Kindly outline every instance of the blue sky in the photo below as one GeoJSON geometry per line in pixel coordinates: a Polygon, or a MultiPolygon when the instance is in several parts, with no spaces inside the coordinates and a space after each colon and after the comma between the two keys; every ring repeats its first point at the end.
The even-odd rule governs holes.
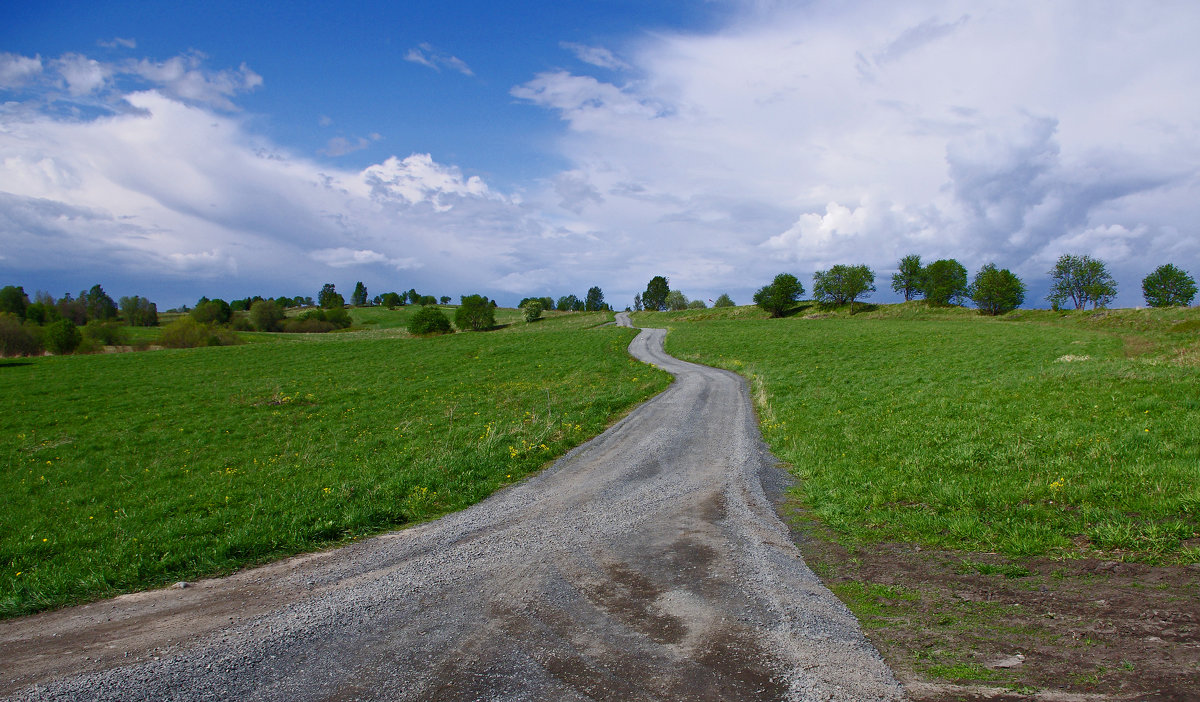
{"type": "Polygon", "coordinates": [[[741,302],[779,271],[794,272],[810,288],[811,273],[837,263],[867,263],[877,271],[878,301],[889,301],[889,275],[903,254],[958,258],[973,272],[990,261],[1026,279],[1032,304],[1043,304],[1047,271],[1062,252],[1106,259],[1119,281],[1121,306],[1141,305],[1140,279],[1166,261],[1200,275],[1200,48],[1200,7],[1188,2],[612,2],[522,3],[516,10],[497,3],[29,3],[5,10],[0,27],[0,282],[59,295],[101,283],[112,295],[146,294],[164,309],[207,296],[315,294],[326,281],[347,292],[361,279],[372,294],[411,288],[441,296],[481,292],[510,305],[526,295],[582,294],[595,284],[620,308],[657,273],[693,298],[710,299],[725,291],[741,302]]]}

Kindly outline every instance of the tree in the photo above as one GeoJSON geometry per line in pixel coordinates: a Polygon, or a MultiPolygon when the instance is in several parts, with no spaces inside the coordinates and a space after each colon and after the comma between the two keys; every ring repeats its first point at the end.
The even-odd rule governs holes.
{"type": "Polygon", "coordinates": [[[432,306],[438,304],[437,300],[434,296],[430,295],[422,295],[418,303],[424,306],[432,306]]]}
{"type": "Polygon", "coordinates": [[[713,305],[714,308],[731,307],[735,306],[734,302],[727,294],[723,293],[716,299],[713,305]]]}
{"type": "Polygon", "coordinates": [[[607,308],[601,288],[597,286],[592,286],[587,292],[585,302],[585,311],[601,311],[607,308]]]}
{"type": "Polygon", "coordinates": [[[381,303],[391,309],[404,304],[404,300],[397,292],[389,292],[383,294],[381,297],[381,303]]]}
{"type": "Polygon", "coordinates": [[[405,293],[404,296],[410,304],[421,304],[422,296],[418,294],[415,288],[410,288],[410,290],[405,293]]]}
{"type": "Polygon", "coordinates": [[[407,328],[410,333],[416,335],[426,335],[451,333],[452,329],[449,318],[437,307],[424,306],[410,318],[407,328]]]}
{"type": "Polygon", "coordinates": [[[978,272],[970,287],[969,295],[981,312],[992,315],[1004,314],[1020,306],[1024,301],[1026,286],[1017,276],[1007,269],[998,269],[990,262],[978,272]]]}
{"type": "Polygon", "coordinates": [[[687,307],[689,309],[707,309],[707,304],[701,299],[693,299],[688,302],[687,307]]]}
{"type": "Polygon", "coordinates": [[[673,311],[677,311],[687,309],[688,303],[687,297],[680,290],[669,290],[666,300],[666,308],[673,311]]]}
{"type": "Polygon", "coordinates": [[[447,305],[451,302],[451,297],[449,296],[444,295],[439,298],[440,303],[443,305],[447,305]]]}
{"type": "Polygon", "coordinates": [[[82,335],[78,328],[69,319],[60,319],[43,328],[42,340],[47,350],[55,354],[68,354],[74,351],[82,341],[82,335]]]}
{"type": "Polygon", "coordinates": [[[876,290],[873,271],[866,265],[850,265],[838,264],[825,271],[817,271],[814,275],[814,284],[813,293],[817,300],[825,304],[836,305],[850,304],[850,313],[853,314],[853,303],[860,297],[867,297],[876,290]]]}
{"type": "Polygon", "coordinates": [[[122,315],[130,326],[139,326],[150,327],[158,325],[158,320],[156,304],[140,296],[126,296],[120,298],[119,305],[122,315]]]}
{"type": "Polygon", "coordinates": [[[644,309],[641,294],[637,293],[634,298],[633,311],[641,311],[644,309]]]}
{"type": "Polygon", "coordinates": [[[87,322],[87,312],[85,301],[81,299],[73,299],[69,293],[66,293],[56,304],[61,317],[68,319],[78,326],[87,322]]]}
{"type": "Polygon", "coordinates": [[[81,294],[81,298],[85,298],[88,319],[106,320],[116,318],[118,311],[117,305],[98,283],[85,294],[81,294]]]}
{"type": "Polygon", "coordinates": [[[968,288],[967,271],[961,264],[954,259],[943,259],[934,262],[922,269],[921,280],[921,292],[930,303],[937,305],[945,305],[960,304],[962,300],[968,296],[968,288]]]}
{"type": "Polygon", "coordinates": [[[534,298],[530,298],[522,302],[520,306],[524,313],[524,318],[527,323],[541,318],[543,309],[540,299],[534,298]]]}
{"type": "Polygon", "coordinates": [[[202,297],[190,314],[197,321],[201,323],[226,324],[232,319],[232,309],[228,303],[219,298],[211,300],[202,297]]]}
{"type": "Polygon", "coordinates": [[[1143,296],[1150,307],[1189,306],[1197,293],[1197,287],[1194,279],[1185,271],[1171,264],[1166,264],[1159,267],[1142,281],[1143,296]]]}
{"type": "Polygon", "coordinates": [[[358,281],[352,294],[351,301],[351,305],[358,307],[364,306],[367,304],[368,294],[366,287],[362,281],[358,281]]]}
{"type": "Polygon", "coordinates": [[[1050,272],[1052,283],[1048,300],[1054,309],[1061,309],[1069,299],[1075,309],[1082,309],[1090,302],[1094,308],[1107,306],[1116,296],[1116,284],[1103,262],[1086,255],[1081,256],[1063,254],[1050,272]]]}
{"type": "Polygon", "coordinates": [[[894,292],[902,294],[906,302],[911,300],[917,295],[922,294],[923,284],[922,279],[923,271],[920,261],[920,255],[912,254],[902,258],[899,264],[897,273],[892,276],[891,287],[894,292]]]}
{"type": "Polygon", "coordinates": [[[670,291],[668,278],[661,276],[655,276],[650,280],[646,289],[641,296],[643,308],[648,311],[661,311],[667,309],[667,297],[670,291]]]}
{"type": "Polygon", "coordinates": [[[461,303],[455,312],[454,325],[461,330],[469,329],[473,331],[479,331],[495,327],[495,320],[494,309],[489,300],[483,296],[474,294],[460,297],[461,303]]]}
{"type": "Polygon", "coordinates": [[[274,300],[259,300],[252,304],[249,311],[249,317],[252,324],[260,331],[268,332],[276,330],[285,317],[284,312],[274,300]]]}
{"type": "Polygon", "coordinates": [[[774,279],[772,283],[759,289],[754,295],[753,300],[761,308],[769,312],[772,318],[781,317],[794,306],[804,292],[803,286],[794,275],[787,273],[780,273],[774,279]]]}
{"type": "Polygon", "coordinates": [[[583,304],[575,295],[569,294],[559,298],[556,304],[556,309],[560,311],[571,311],[582,310],[583,304]]]}
{"type": "Polygon", "coordinates": [[[345,304],[343,296],[336,292],[335,284],[331,283],[325,283],[318,295],[318,303],[321,308],[327,309],[342,308],[345,304]]]}
{"type": "Polygon", "coordinates": [[[10,285],[0,289],[0,312],[6,312],[12,314],[20,319],[24,319],[26,314],[26,309],[29,304],[29,299],[22,287],[10,285]]]}

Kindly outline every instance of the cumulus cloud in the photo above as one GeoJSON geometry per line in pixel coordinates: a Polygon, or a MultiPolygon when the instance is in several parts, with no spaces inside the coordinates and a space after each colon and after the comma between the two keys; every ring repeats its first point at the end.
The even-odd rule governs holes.
{"type": "Polygon", "coordinates": [[[365,249],[357,250],[344,247],[321,249],[310,252],[309,256],[315,260],[335,268],[340,268],[363,265],[382,264],[402,271],[420,267],[420,263],[416,260],[411,258],[392,258],[380,252],[365,249]]]}
{"type": "Polygon", "coordinates": [[[28,57],[7,53],[0,53],[0,88],[9,89],[23,85],[42,72],[43,67],[40,57],[28,57]]]}
{"type": "Polygon", "coordinates": [[[445,67],[468,76],[474,76],[473,72],[467,64],[456,56],[445,54],[438,51],[429,43],[423,43],[418,46],[410,49],[406,53],[404,59],[410,62],[416,63],[438,71],[445,67]]]}

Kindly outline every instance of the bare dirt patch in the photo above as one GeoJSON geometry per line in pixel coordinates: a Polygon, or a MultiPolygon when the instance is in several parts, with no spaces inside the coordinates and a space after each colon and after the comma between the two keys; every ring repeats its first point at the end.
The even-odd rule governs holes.
{"type": "MultiPolygon", "coordinates": [[[[1200,698],[1200,565],[1168,566],[1091,559],[1010,561],[996,554],[930,551],[911,544],[873,544],[858,548],[841,546],[819,527],[804,524],[792,532],[807,562],[826,584],[850,606],[913,700],[931,702],[966,700],[1195,700],[1200,698]]],[[[794,516],[799,512],[794,505],[784,508],[794,516]]]]}

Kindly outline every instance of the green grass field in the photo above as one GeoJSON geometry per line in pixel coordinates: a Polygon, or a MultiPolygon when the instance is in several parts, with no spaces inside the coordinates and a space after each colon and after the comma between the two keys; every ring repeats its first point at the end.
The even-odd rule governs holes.
{"type": "MultiPolygon", "coordinates": [[[[670,376],[632,360],[624,351],[634,332],[602,324],[611,314],[565,314],[531,324],[519,322],[498,331],[415,339],[400,330],[410,311],[377,309],[352,311],[364,331],[306,335],[260,335],[276,343],[116,354],[0,360],[0,616],[7,617],[212,574],[382,531],[465,507],[526,475],[600,431],[622,413],[666,387],[670,376]]],[[[497,323],[516,322],[515,311],[497,323]]]]}
{"type": "Polygon", "coordinates": [[[1200,309],[1078,312],[1024,311],[992,320],[963,309],[939,310],[911,303],[868,308],[855,315],[806,306],[789,318],[770,320],[754,308],[638,314],[637,325],[670,327],[666,349],[678,357],[734,370],[750,378],[766,442],[800,479],[799,494],[810,515],[851,543],[904,540],[941,548],[999,552],[1013,557],[1086,555],[1167,562],[1200,562],[1200,309]]]}

